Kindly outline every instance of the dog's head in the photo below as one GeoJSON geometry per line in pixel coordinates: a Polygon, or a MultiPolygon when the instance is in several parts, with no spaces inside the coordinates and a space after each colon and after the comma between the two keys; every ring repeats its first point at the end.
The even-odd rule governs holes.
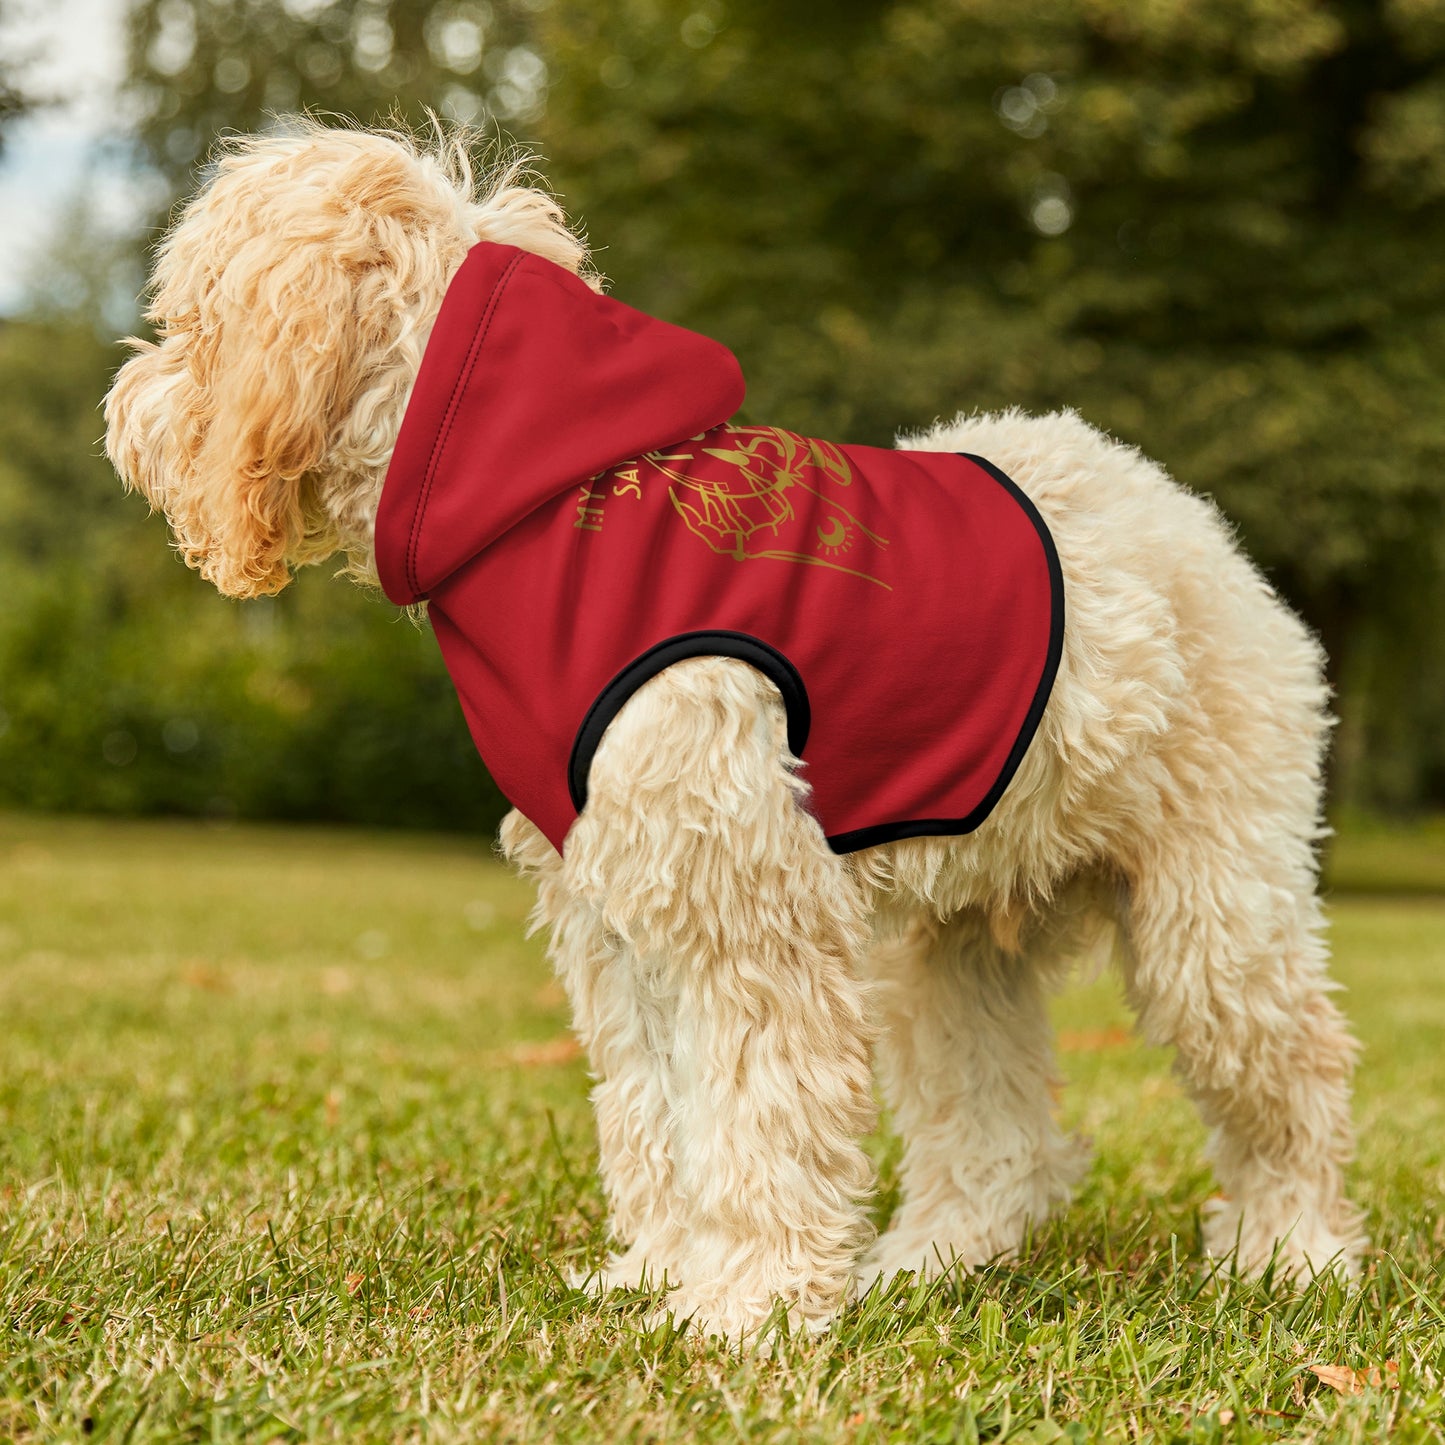
{"type": "Polygon", "coordinates": [[[403,135],[326,127],[308,120],[281,134],[231,140],[220,150],[211,179],[183,210],[156,254],[148,314],[158,340],[138,341],[106,397],[107,451],[123,480],[166,514],[183,559],[228,596],[249,597],[280,591],[294,567],[344,552],[352,575],[372,580],[371,532],[382,482],[422,352],[449,282],[475,240],[516,244],[579,272],[587,255],[550,195],[522,184],[523,165],[516,161],[481,186],[474,179],[463,140],[442,138],[430,149],[403,135]]]}

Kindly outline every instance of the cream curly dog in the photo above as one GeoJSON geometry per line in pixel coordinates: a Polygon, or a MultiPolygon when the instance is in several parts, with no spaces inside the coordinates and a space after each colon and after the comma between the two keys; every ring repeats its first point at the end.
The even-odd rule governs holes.
{"type": "MultiPolygon", "coordinates": [[[[1287,1271],[1354,1270],[1364,1241],[1341,1182],[1352,1144],[1348,1086],[1355,1049],[1331,995],[1315,875],[1327,709],[1319,647],[1239,551],[1214,507],[1069,412],[1034,418],[1012,412],[958,418],[904,441],[908,449],[986,456],[1031,500],[1056,545],[1069,614],[1055,679],[1031,745],[984,825],[962,836],[914,837],[839,855],[809,809],[808,763],[789,752],[788,720],[775,682],[739,657],[688,656],[650,677],[614,715],[592,757],[585,802],[561,852],[519,811],[502,826],[504,853],[538,882],[538,908],[594,1074],[602,1173],[619,1251],[591,1278],[598,1287],[667,1280],[667,1309],[703,1330],[737,1339],[759,1330],[781,1299],[798,1325],[821,1329],[864,1281],[1008,1256],[1029,1224],[1066,1202],[1086,1159],[1052,1118],[1048,990],[1116,922],[1125,984],[1146,1039],[1174,1047],[1180,1073],[1212,1131],[1211,1157],[1225,1197],[1207,1218],[1206,1247],[1257,1273],[1276,1255],[1287,1271]],[[881,1238],[869,1226],[875,1056],[888,1106],[905,1142],[901,1208],[881,1238]]],[[[277,592],[296,567],[340,555],[353,578],[376,585],[374,531],[387,468],[444,294],[478,240],[513,246],[587,279],[585,250],[552,201],[514,169],[479,187],[455,141],[428,148],[394,135],[302,125],[285,134],[231,142],[158,251],[150,313],[159,341],[137,343],[107,399],[108,452],[121,476],[167,516],[184,559],[230,597],[277,592]]]]}

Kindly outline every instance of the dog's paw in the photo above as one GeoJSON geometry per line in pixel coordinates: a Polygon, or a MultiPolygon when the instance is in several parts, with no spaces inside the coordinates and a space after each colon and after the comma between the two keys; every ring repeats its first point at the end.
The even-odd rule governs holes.
{"type": "Polygon", "coordinates": [[[1041,1145],[1031,1160],[1006,1159],[974,1165],[967,1185],[924,1189],[928,1207],[906,1202],[889,1229],[877,1239],[856,1274],[860,1294],[905,1273],[932,1280],[950,1272],[972,1272],[992,1263],[1014,1260],[1032,1222],[1043,1221],[1068,1202],[1079,1179],[1088,1171],[1092,1142],[1080,1136],[1056,1135],[1041,1145]]]}
{"type": "Polygon", "coordinates": [[[931,1280],[955,1270],[966,1273],[981,1267],[989,1258],[972,1249],[960,1250],[928,1242],[890,1241],[886,1235],[879,1239],[879,1245],[860,1264],[855,1275],[859,1297],[876,1287],[885,1292],[897,1278],[908,1276],[931,1280]]]}
{"type": "Polygon", "coordinates": [[[968,1273],[995,1262],[1006,1262],[1014,1259],[1027,1227],[1026,1217],[983,1227],[976,1221],[953,1220],[939,1230],[896,1227],[880,1236],[855,1273],[860,1296],[876,1285],[884,1289],[900,1275],[915,1275],[928,1281],[953,1272],[968,1273]]]}
{"type": "Polygon", "coordinates": [[[1275,1279],[1303,1281],[1328,1273],[1346,1281],[1358,1277],[1365,1240],[1358,1216],[1350,1205],[1336,1209],[1334,1219],[1292,1208],[1272,1209],[1258,1205],[1245,1212],[1233,1201],[1221,1198],[1208,1201],[1204,1207],[1203,1242],[1207,1256],[1230,1262],[1243,1277],[1258,1278],[1272,1267],[1275,1279]]]}
{"type": "Polygon", "coordinates": [[[647,1291],[666,1287],[670,1281],[668,1269],[650,1259],[646,1250],[635,1246],[621,1255],[609,1255],[601,1265],[591,1270],[573,1270],[569,1276],[569,1282],[573,1287],[587,1292],[595,1297],[600,1297],[613,1290],[647,1291]]]}
{"type": "Polygon", "coordinates": [[[745,1348],[761,1355],[770,1355],[782,1328],[792,1338],[821,1335],[831,1327],[835,1310],[805,1312],[795,1303],[787,1305],[775,1298],[741,1298],[721,1290],[704,1290],[681,1287],[670,1291],[661,1307],[647,1317],[648,1327],[667,1325],[719,1341],[733,1348],[745,1348]]]}

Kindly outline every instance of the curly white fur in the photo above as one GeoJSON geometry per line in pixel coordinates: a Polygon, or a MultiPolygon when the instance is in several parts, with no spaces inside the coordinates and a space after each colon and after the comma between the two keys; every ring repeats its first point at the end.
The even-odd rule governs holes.
{"type": "MultiPolygon", "coordinates": [[[[1013,412],[948,421],[903,445],[987,455],[1035,501],[1060,551],[1068,605],[1064,658],[1035,742],[987,824],[966,838],[914,839],[838,858],[802,807],[807,770],[789,754],[780,700],[769,682],[741,662],[705,658],[675,665],[639,690],[610,727],[593,764],[589,802],[560,856],[520,814],[504,823],[504,850],[539,883],[538,910],[593,1068],[603,1176],[619,1251],[594,1277],[599,1286],[666,1280],[669,1310],[730,1339],[756,1333],[780,1299],[799,1326],[823,1327],[862,1279],[1007,1257],[1033,1220],[1067,1200],[1084,1158],[1052,1121],[1046,991],[1111,915],[1123,927],[1126,985],[1148,1039],[1175,1048],[1180,1072],[1213,1130],[1212,1156],[1226,1199],[1209,1219],[1207,1245],[1256,1273],[1276,1254],[1285,1270],[1353,1269],[1364,1241],[1341,1179],[1352,1146],[1347,1087],[1355,1048],[1331,999],[1315,878],[1327,700],[1317,645],[1242,556],[1214,508],[1069,412],[1034,418],[1013,412]],[[890,1109],[905,1138],[902,1207],[869,1251],[870,1170],[859,1143],[874,1121],[868,1057],[875,1046],[890,1109]]],[[[508,175],[479,192],[455,148],[430,153],[403,138],[307,125],[294,134],[235,142],[160,250],[152,315],[160,334],[121,370],[107,403],[108,449],[123,477],[166,511],[186,559],[233,596],[277,590],[295,566],[341,552],[358,579],[374,578],[369,535],[389,453],[445,286],[476,237],[507,240],[580,271],[586,256],[550,198],[508,175]]]]}

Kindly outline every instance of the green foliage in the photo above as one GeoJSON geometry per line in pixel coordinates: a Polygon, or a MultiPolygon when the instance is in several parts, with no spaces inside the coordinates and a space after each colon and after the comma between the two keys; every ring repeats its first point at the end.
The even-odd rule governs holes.
{"type": "Polygon", "coordinates": [[[241,606],[223,600],[180,564],[168,546],[163,524],[122,493],[96,439],[102,424],[97,409],[115,353],[83,326],[52,321],[0,326],[0,391],[9,403],[0,423],[0,565],[6,577],[6,607],[0,617],[0,803],[67,810],[318,818],[491,830],[506,806],[475,755],[433,640],[388,605],[313,572],[276,600],[241,606]]]}
{"type": "Polygon", "coordinates": [[[1337,822],[1338,833],[1327,846],[1326,890],[1355,894],[1390,894],[1419,897],[1429,895],[1445,896],[1445,816],[1435,815],[1406,823],[1388,823],[1346,813],[1337,822]]]}
{"type": "Polygon", "coordinates": [[[543,131],[555,181],[587,223],[621,295],[727,340],[745,361],[751,414],[808,431],[878,443],[958,409],[1069,406],[1163,461],[1182,481],[1217,498],[1255,556],[1323,634],[1346,698],[1345,792],[1402,803],[1439,778],[1443,656],[1434,620],[1445,553],[1445,195],[1436,172],[1445,148],[1445,30],[1438,5],[1256,0],[1130,5],[931,0],[850,9],[848,23],[813,26],[810,7],[754,3],[678,6],[640,0],[604,7],[561,2],[542,14],[540,48],[554,68],[543,131]]]}
{"type": "MultiPolygon", "coordinates": [[[[1202,1127],[1161,1054],[1130,1039],[1115,987],[1095,984],[1060,999],[1064,1119],[1095,1138],[1098,1158],[1075,1203],[1026,1245],[1022,1262],[935,1287],[902,1286],[848,1310],[827,1337],[781,1343],[773,1359],[739,1358],[643,1323],[650,1297],[625,1292],[598,1303],[567,1282],[606,1249],[586,1073],[559,1049],[567,1014],[536,941],[522,938],[531,891],[468,841],[325,830],[0,819],[0,1316],[0,1436],[40,1440],[595,1441],[783,1442],[1348,1441],[1441,1442],[1445,1400],[1438,1214],[1445,1173],[1445,1061],[1439,1047],[1442,904],[1344,900],[1332,907],[1339,970],[1365,1046],[1357,1090],[1362,1146],[1352,1182],[1377,1244],[1359,1288],[1273,1289],[1214,1281],[1198,1257],[1198,1208],[1210,1189],[1202,1127]],[[1319,1383],[1311,1364],[1390,1371],[1400,1385],[1344,1399],[1319,1383]]],[[[896,1152],[879,1140],[886,1200],[896,1152]]]]}
{"type": "MultiPolygon", "coordinates": [[[[1445,644],[1434,622],[1445,601],[1445,15],[1438,0],[1088,0],[889,0],[616,0],[139,0],[133,7],[130,93],[143,157],[179,196],[219,130],[253,128],[294,105],[424,125],[424,110],[514,128],[544,151],[546,168],[623,299],[726,340],[749,375],[748,416],[843,439],[878,443],[960,409],[1073,406],[1218,500],[1278,587],[1323,635],[1340,700],[1335,792],[1345,803],[1402,808],[1445,801],[1445,644]]],[[[326,770],[324,729],[382,705],[394,728],[432,737],[434,670],[366,683],[366,657],[388,657],[389,617],[330,586],[251,625],[166,570],[155,532],[133,533],[88,447],[105,364],[53,316],[45,332],[11,328],[0,341],[9,405],[0,417],[0,549],[28,557],[23,607],[75,607],[76,678],[121,665],[140,668],[148,697],[166,691],[159,657],[193,656],[190,691],[236,714],[237,729],[260,717],[241,679],[265,627],[312,710],[269,715],[266,776],[287,776],[285,812],[312,806],[308,775],[335,801],[367,792],[326,770]],[[101,641],[117,625],[132,642],[101,641]]],[[[215,789],[247,812],[279,805],[235,796],[253,786],[238,762],[215,789]]],[[[71,263],[57,291],[95,314],[71,263]]],[[[64,789],[8,783],[6,797],[57,798],[64,789]]],[[[10,611],[8,656],[36,631],[10,611]]],[[[93,762],[66,795],[82,801],[95,781],[93,762]]],[[[22,684],[0,673],[0,697],[22,684]]]]}
{"type": "MultiPolygon", "coordinates": [[[[19,76],[21,58],[9,53],[0,54],[0,157],[4,153],[5,133],[10,125],[33,106],[34,100],[21,86],[19,76]]],[[[0,0],[0,27],[4,26],[15,8],[10,0],[0,0]]]]}
{"type": "Polygon", "coordinates": [[[182,192],[216,136],[227,130],[255,130],[269,116],[307,108],[381,124],[394,116],[418,123],[429,106],[451,121],[471,122],[486,113],[524,122],[533,119],[545,99],[545,65],[524,43],[529,6],[521,0],[513,6],[455,0],[143,0],[131,9],[131,93],[143,116],[138,135],[148,160],[182,192]]]}
{"type": "MultiPolygon", "coordinates": [[[[20,590],[13,620],[0,626],[0,696],[6,728],[0,736],[0,802],[60,810],[322,819],[491,831],[506,806],[475,755],[433,641],[384,604],[358,597],[347,607],[322,594],[327,579],[309,577],[282,600],[243,609],[198,592],[202,584],[185,574],[146,606],[121,591],[108,593],[74,567],[20,590]]],[[[158,527],[150,527],[142,545],[165,556],[158,527]]]]}
{"type": "Polygon", "coordinates": [[[0,153],[3,153],[5,129],[28,108],[26,99],[15,86],[6,72],[0,70],[0,153]]]}

